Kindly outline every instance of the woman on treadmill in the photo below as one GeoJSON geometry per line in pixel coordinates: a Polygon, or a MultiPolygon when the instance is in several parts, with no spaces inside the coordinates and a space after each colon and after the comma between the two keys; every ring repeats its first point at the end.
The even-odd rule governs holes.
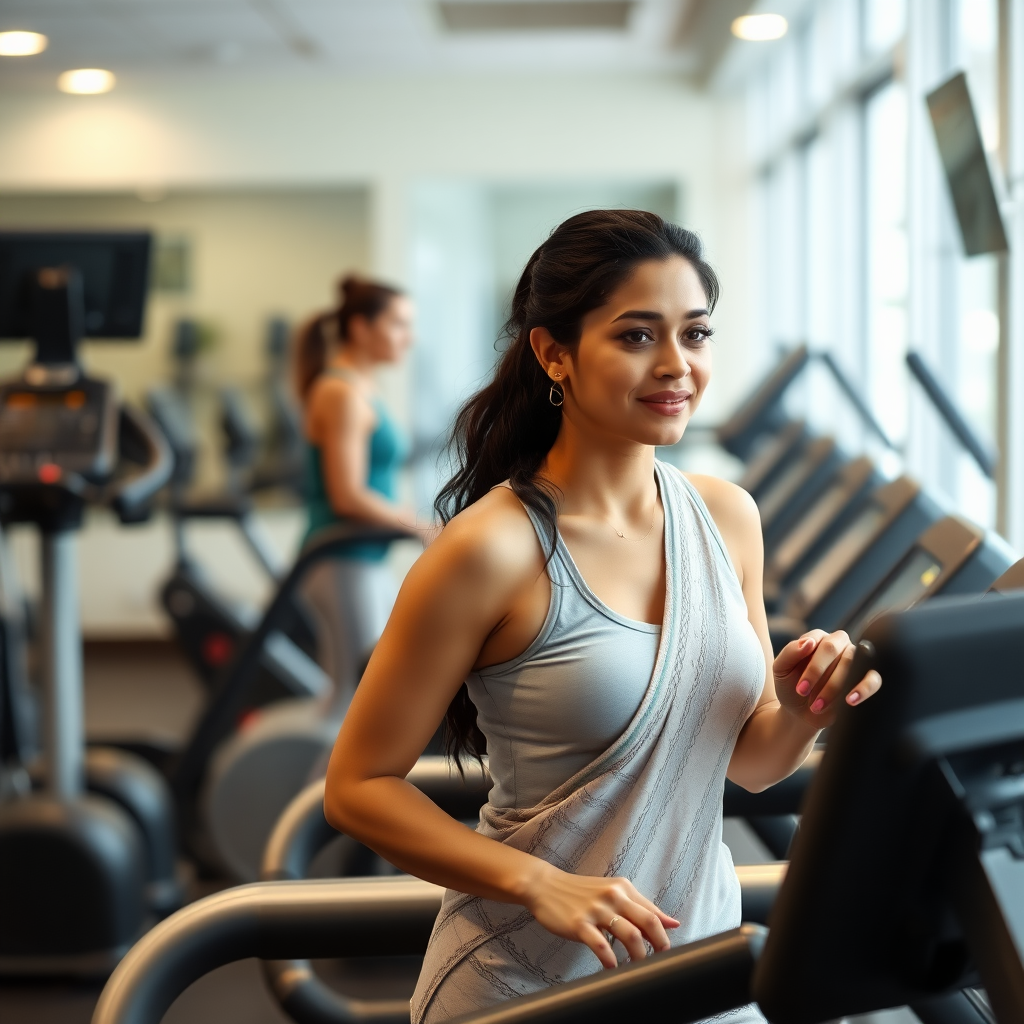
{"type": "MultiPolygon", "coordinates": [[[[304,429],[308,444],[307,481],[308,539],[323,528],[344,521],[417,530],[415,513],[396,504],[398,471],[406,455],[406,443],[378,393],[373,372],[381,366],[400,362],[412,341],[412,307],[408,299],[396,288],[348,275],[340,284],[339,308],[311,319],[300,328],[296,341],[297,387],[304,406],[304,429]]],[[[343,710],[355,687],[363,661],[380,635],[394,602],[395,586],[385,563],[387,543],[353,543],[340,557],[314,566],[305,580],[301,591],[315,618],[321,663],[335,682],[337,707],[343,710]]]]}
{"type": "MultiPolygon", "coordinates": [[[[854,650],[846,634],[807,633],[772,659],[762,595],[762,541],[756,505],[743,490],[717,478],[684,474],[655,458],[655,446],[676,444],[711,383],[711,317],[720,287],[695,234],[641,211],[593,211],[566,220],[532,255],[515,290],[507,332],[509,342],[490,383],[463,407],[453,429],[457,470],[437,501],[446,528],[410,571],[340,733],[329,769],[324,809],[330,821],[406,871],[448,887],[412,1002],[412,1022],[436,1022],[739,925],[740,889],[722,833],[722,795],[726,776],[750,790],[762,790],[796,770],[842,701],[855,705],[879,689],[878,673],[848,678],[854,650]],[[475,832],[447,816],[403,779],[443,718],[454,757],[487,755],[494,784],[475,832]]],[[[749,1007],[730,1019],[761,1021],[749,1007]]]]}

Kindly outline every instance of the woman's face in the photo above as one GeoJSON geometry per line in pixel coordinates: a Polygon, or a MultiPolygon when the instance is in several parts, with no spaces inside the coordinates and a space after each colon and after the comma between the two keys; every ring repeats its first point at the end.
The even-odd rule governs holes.
{"type": "Polygon", "coordinates": [[[665,260],[644,262],[611,296],[607,303],[584,316],[579,346],[573,352],[557,346],[550,351],[556,362],[543,364],[549,376],[560,371],[565,397],[563,413],[582,429],[647,445],[672,445],[680,439],[710,380],[711,354],[708,301],[693,265],[679,256],[665,260]]]}
{"type": "Polygon", "coordinates": [[[349,322],[348,340],[355,343],[375,363],[399,363],[412,344],[414,315],[411,301],[406,296],[394,296],[383,311],[370,321],[358,315],[349,322]]]}

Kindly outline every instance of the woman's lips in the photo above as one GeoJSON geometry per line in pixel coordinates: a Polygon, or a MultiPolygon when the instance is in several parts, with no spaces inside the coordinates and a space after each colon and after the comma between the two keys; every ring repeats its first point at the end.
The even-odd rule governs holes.
{"type": "Polygon", "coordinates": [[[685,407],[692,393],[684,389],[678,391],[663,391],[640,397],[639,400],[647,405],[650,410],[664,416],[673,416],[679,414],[685,407]]]}

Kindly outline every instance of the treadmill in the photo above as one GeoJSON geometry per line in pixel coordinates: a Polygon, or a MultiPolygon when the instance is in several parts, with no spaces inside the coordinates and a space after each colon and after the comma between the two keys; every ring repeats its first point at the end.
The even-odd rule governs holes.
{"type": "Polygon", "coordinates": [[[959,517],[949,516],[932,525],[918,540],[874,592],[844,621],[843,626],[855,642],[859,640],[868,624],[884,611],[902,611],[940,593],[947,596],[985,593],[1011,564],[1012,557],[1007,546],[998,537],[959,517]]]}
{"type": "Polygon", "coordinates": [[[835,478],[846,461],[832,437],[810,439],[801,453],[787,464],[760,493],[756,500],[760,514],[763,538],[766,552],[770,552],[802,513],[835,478]]]}
{"type": "Polygon", "coordinates": [[[1020,559],[1002,574],[993,584],[991,590],[1000,593],[1006,593],[1024,589],[1024,559],[1020,559]]]}
{"type": "Polygon", "coordinates": [[[745,471],[737,483],[757,500],[790,465],[802,455],[810,441],[806,424],[802,421],[790,421],[779,432],[763,439],[755,448],[745,471]]]}
{"type": "MultiPolygon", "coordinates": [[[[886,686],[864,707],[842,709],[808,798],[804,823],[771,912],[771,931],[752,924],[466,1015],[460,1024],[578,1024],[639,1019],[651,1024],[682,1024],[705,1020],[756,1000],[772,1024],[810,1024],[907,1005],[926,1024],[1018,1024],[1024,1017],[1024,793],[1018,768],[1024,757],[1024,594],[1011,594],[991,602],[952,598],[873,623],[854,663],[854,676],[874,667],[886,678],[886,686]],[[808,951],[827,951],[808,970],[808,951]]],[[[216,893],[180,912],[143,937],[114,972],[98,1002],[92,1024],[155,1024],[188,984],[217,967],[252,955],[266,959],[407,953],[423,949],[440,902],[441,889],[414,878],[268,881],[216,893]]]]}
{"type": "Polygon", "coordinates": [[[790,423],[781,406],[781,398],[792,383],[805,369],[811,358],[807,346],[799,346],[785,355],[771,372],[737,408],[736,412],[715,431],[716,440],[727,452],[748,463],[755,451],[766,435],[776,434],[790,423]]]}
{"type": "Polygon", "coordinates": [[[834,538],[861,506],[869,493],[883,483],[872,462],[867,456],[862,456],[841,467],[816,498],[778,539],[771,554],[766,552],[764,576],[764,594],[766,605],[773,611],[786,587],[834,538]]]}
{"type": "Polygon", "coordinates": [[[809,628],[836,629],[875,589],[927,528],[943,517],[938,505],[925,495],[916,481],[904,476],[884,485],[873,492],[828,546],[792,582],[780,603],[780,613],[768,619],[775,651],[809,628]]]}

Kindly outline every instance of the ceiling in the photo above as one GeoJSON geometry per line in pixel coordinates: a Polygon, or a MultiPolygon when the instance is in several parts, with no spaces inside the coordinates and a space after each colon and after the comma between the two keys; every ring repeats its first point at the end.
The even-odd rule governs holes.
{"type": "Polygon", "coordinates": [[[600,71],[679,75],[698,82],[705,82],[728,44],[730,19],[750,8],[750,0],[2,0],[0,29],[31,29],[50,37],[48,51],[34,57],[0,58],[0,81],[6,86],[51,89],[58,73],[74,67],[105,67],[127,81],[151,76],[190,78],[200,75],[339,73],[357,75],[570,72],[600,71]]]}

